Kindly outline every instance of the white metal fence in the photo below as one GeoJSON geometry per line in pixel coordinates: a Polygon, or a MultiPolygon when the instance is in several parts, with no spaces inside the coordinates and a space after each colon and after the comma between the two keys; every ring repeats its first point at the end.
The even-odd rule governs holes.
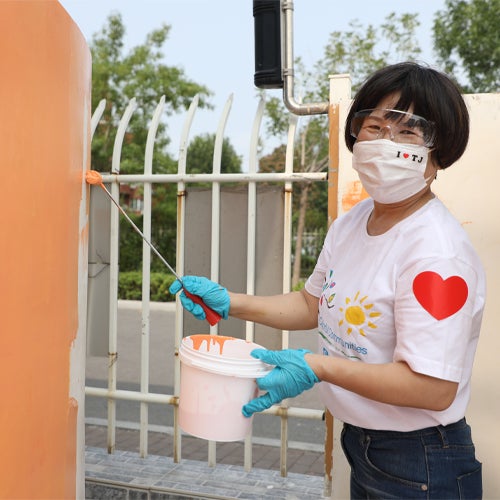
{"type": "MultiPolygon", "coordinates": [[[[219,276],[220,226],[219,221],[221,184],[229,182],[246,183],[248,191],[247,283],[245,288],[250,295],[255,292],[256,267],[255,260],[256,212],[256,189],[259,182],[282,182],[284,192],[284,219],[283,292],[290,291],[292,196],[292,183],[304,181],[325,181],[327,173],[302,173],[293,171],[293,146],[298,117],[292,117],[288,134],[285,173],[259,173],[257,151],[259,132],[264,110],[264,101],[259,103],[252,128],[248,172],[233,174],[221,174],[222,147],[225,125],[233,102],[231,95],[223,111],[216,134],[213,156],[213,172],[209,174],[186,174],[187,152],[190,130],[198,105],[198,97],[194,98],[188,111],[180,140],[177,174],[157,174],[153,172],[154,158],[153,154],[155,138],[164,107],[164,97],[159,101],[148,131],[144,162],[144,173],[139,175],[120,175],[120,161],[123,142],[129,121],[137,107],[135,98],[130,101],[118,125],[114,145],[110,174],[103,175],[104,182],[109,183],[112,196],[118,201],[120,184],[140,184],[144,186],[143,232],[146,239],[151,240],[151,220],[152,184],[173,183],[177,185],[177,242],[176,267],[178,274],[184,275],[185,200],[186,184],[197,182],[210,182],[212,189],[211,263],[211,279],[218,282],[219,276]]],[[[113,205],[111,209],[110,286],[110,309],[107,388],[86,386],[86,395],[107,399],[107,443],[109,454],[114,452],[117,421],[116,414],[116,404],[119,399],[140,402],[140,456],[145,457],[148,452],[148,404],[156,403],[174,406],[174,436],[173,459],[177,462],[181,460],[181,431],[178,425],[177,413],[180,369],[178,355],[171,360],[174,373],[173,394],[162,394],[150,392],[150,272],[151,250],[147,243],[143,244],[142,326],[141,348],[136,361],[140,368],[140,391],[117,389],[118,343],[118,292],[119,212],[113,205]]],[[[281,406],[268,409],[267,413],[281,417],[281,473],[284,477],[287,472],[287,419],[293,417],[323,419],[323,410],[296,408],[285,402],[281,406]]],[[[175,353],[177,353],[183,334],[183,317],[181,307],[177,302],[175,325],[175,353]]],[[[101,102],[92,116],[91,131],[93,136],[104,111],[105,101],[101,102]]],[[[252,462],[252,445],[251,436],[245,441],[244,468],[250,470],[252,462]]],[[[208,447],[208,465],[216,464],[216,443],[209,442],[208,447]]],[[[254,334],[254,324],[246,322],[246,339],[252,341],[254,334]]],[[[282,337],[282,348],[288,347],[288,332],[284,331],[282,337]]],[[[217,325],[210,328],[210,333],[217,334],[217,325]]]]}

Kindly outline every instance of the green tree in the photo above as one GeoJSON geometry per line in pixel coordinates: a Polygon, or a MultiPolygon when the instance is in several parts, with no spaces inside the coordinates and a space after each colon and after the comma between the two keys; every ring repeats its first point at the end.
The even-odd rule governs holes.
{"type": "Polygon", "coordinates": [[[399,15],[391,12],[380,26],[364,25],[357,19],[351,20],[348,31],[335,31],[330,34],[328,42],[324,49],[323,58],[319,59],[314,68],[314,73],[310,75],[314,78],[315,84],[311,91],[311,97],[325,99],[328,95],[328,74],[347,74],[351,76],[353,90],[356,90],[369,75],[378,69],[389,64],[407,60],[417,60],[421,53],[416,34],[416,30],[420,24],[418,14],[404,13],[399,15]]]}
{"type": "Polygon", "coordinates": [[[283,144],[277,147],[270,153],[260,158],[259,165],[259,172],[284,172],[285,168],[285,164],[286,146],[283,144]]]}
{"type": "Polygon", "coordinates": [[[445,71],[454,74],[465,92],[498,92],[500,88],[500,0],[447,0],[443,11],[438,11],[435,16],[433,28],[434,46],[437,56],[445,71]]]}
{"type": "MultiPolygon", "coordinates": [[[[416,29],[419,25],[418,14],[398,14],[390,13],[381,26],[363,25],[357,20],[351,21],[349,31],[332,31],[322,56],[311,70],[307,70],[300,59],[295,62],[297,78],[296,86],[304,102],[321,102],[329,100],[328,74],[349,73],[355,90],[370,73],[388,64],[402,60],[416,60],[421,52],[416,37],[416,29]]],[[[327,222],[327,183],[294,183],[294,197],[298,206],[297,215],[294,219],[294,230],[296,237],[292,286],[296,285],[301,276],[303,232],[307,229],[317,229],[321,223],[324,228],[327,222]],[[309,202],[314,198],[314,204],[309,202]]],[[[294,171],[315,172],[324,171],[328,164],[328,122],[325,116],[301,117],[294,157],[294,171]]],[[[273,97],[266,104],[267,117],[266,126],[267,134],[275,136],[285,133],[288,126],[288,114],[279,98],[273,97]]],[[[277,158],[278,153],[284,155],[285,148],[273,150],[269,158],[261,158],[260,169],[269,169],[271,165],[284,165],[284,159],[280,162],[277,158]]]]}
{"type": "MultiPolygon", "coordinates": [[[[90,45],[93,63],[92,86],[92,109],[96,108],[101,99],[106,99],[106,107],[92,140],[92,168],[101,171],[110,171],[113,146],[118,123],[131,98],[136,97],[137,107],[128,126],[121,156],[121,173],[142,173],[144,166],[144,157],[148,128],[161,96],[165,96],[164,113],[168,116],[188,108],[194,96],[199,95],[199,108],[209,108],[210,91],[204,86],[191,81],[180,67],[170,66],[164,62],[165,47],[171,27],[164,25],[148,34],[144,43],[125,51],[125,37],[126,31],[119,12],[109,16],[103,28],[93,36],[90,45]]],[[[171,262],[175,261],[176,211],[176,185],[153,185],[152,225],[152,240],[156,248],[171,262]]],[[[120,219],[120,271],[128,271],[140,269],[142,258],[142,241],[126,220],[120,219]]],[[[155,173],[167,173],[175,171],[177,163],[167,152],[169,138],[166,123],[161,121],[156,134],[153,169],[155,173]]],[[[165,266],[153,255],[152,260],[152,270],[165,271],[165,266]]],[[[142,228],[142,215],[129,214],[138,226],[142,228]]]]}
{"type": "MultiPolygon", "coordinates": [[[[213,170],[213,158],[216,134],[203,134],[193,138],[188,147],[187,154],[187,171],[190,173],[211,173],[213,170]]],[[[228,139],[224,138],[222,143],[221,162],[221,173],[241,173],[242,157],[238,155],[228,139]]]]}
{"type": "MultiPolygon", "coordinates": [[[[212,94],[207,88],[188,79],[180,67],[166,65],[163,61],[165,51],[164,47],[170,31],[170,26],[166,25],[149,33],[144,43],[124,52],[124,41],[126,32],[120,13],[114,13],[109,16],[103,29],[94,35],[90,44],[93,63],[92,86],[92,109],[96,108],[101,99],[106,99],[106,107],[93,139],[92,148],[92,165],[95,170],[110,171],[113,145],[117,125],[131,98],[136,97],[138,106],[131,119],[121,157],[121,172],[126,173],[140,173],[143,169],[145,144],[147,136],[148,126],[161,96],[165,94],[165,115],[171,115],[188,107],[193,97],[198,94],[200,98],[199,107],[210,107],[207,100],[212,94]]],[[[175,163],[165,150],[169,142],[165,124],[161,121],[156,137],[154,166],[157,172],[167,172],[175,167],[175,163]]]]}

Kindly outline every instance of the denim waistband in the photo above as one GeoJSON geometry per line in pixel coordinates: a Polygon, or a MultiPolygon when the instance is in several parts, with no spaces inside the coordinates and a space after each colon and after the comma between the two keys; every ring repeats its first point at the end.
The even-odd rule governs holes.
{"type": "Polygon", "coordinates": [[[420,438],[431,437],[429,438],[437,437],[440,442],[447,444],[450,434],[470,429],[464,417],[458,421],[444,426],[441,425],[429,427],[417,430],[404,432],[387,430],[375,430],[358,427],[347,423],[343,424],[345,428],[370,437],[375,439],[380,438],[420,438]]]}

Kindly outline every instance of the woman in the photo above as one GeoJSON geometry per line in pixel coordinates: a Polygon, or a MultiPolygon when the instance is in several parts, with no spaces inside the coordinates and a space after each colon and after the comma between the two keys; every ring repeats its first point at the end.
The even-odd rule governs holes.
{"type": "MultiPolygon", "coordinates": [[[[351,498],[482,498],[481,464],[476,460],[469,426],[464,417],[470,394],[470,381],[485,299],[485,278],[483,268],[464,230],[430,189],[438,170],[448,168],[463,155],[469,137],[469,116],[459,89],[446,75],[416,63],[401,63],[379,70],[367,80],[356,95],[346,121],[345,141],[353,154],[353,166],[370,198],[363,200],[331,225],[315,268],[302,291],[279,296],[261,297],[232,293],[205,278],[185,277],[184,286],[224,317],[231,316],[287,330],[318,328],[319,350],[317,355],[304,350],[254,351],[253,356],[277,367],[258,384],[266,393],[243,407],[244,415],[249,416],[309,388],[319,381],[323,401],[334,416],[345,422],[341,443],[351,468],[351,498]]],[[[203,318],[204,312],[181,292],[181,301],[196,317],[203,318]]],[[[181,288],[177,281],[170,290],[175,293],[181,288]]]]}

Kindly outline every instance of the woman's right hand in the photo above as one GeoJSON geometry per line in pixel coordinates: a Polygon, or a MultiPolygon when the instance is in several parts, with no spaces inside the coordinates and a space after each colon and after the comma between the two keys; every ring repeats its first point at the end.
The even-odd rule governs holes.
{"type": "MultiPolygon", "coordinates": [[[[174,295],[184,288],[190,293],[199,297],[204,303],[207,306],[225,319],[229,318],[230,300],[227,289],[216,283],[204,277],[194,276],[184,276],[181,283],[178,279],[173,282],[168,291],[174,295]]],[[[194,302],[182,291],[179,296],[182,306],[197,319],[202,320],[206,319],[206,314],[201,305],[194,302]]]]}

